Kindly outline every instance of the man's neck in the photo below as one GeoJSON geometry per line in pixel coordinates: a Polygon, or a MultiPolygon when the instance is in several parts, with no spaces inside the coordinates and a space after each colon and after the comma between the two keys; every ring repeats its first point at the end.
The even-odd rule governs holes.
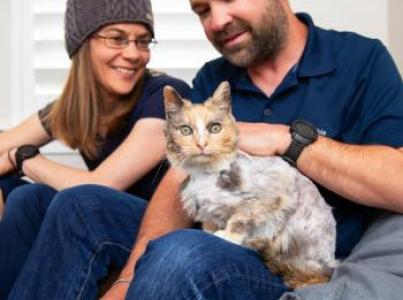
{"type": "Polygon", "coordinates": [[[286,75],[293,66],[298,63],[303,53],[306,43],[308,35],[308,29],[294,14],[290,19],[289,32],[285,46],[274,59],[269,59],[255,66],[248,68],[247,71],[253,83],[263,91],[268,97],[273,93],[283,80],[286,75]]]}

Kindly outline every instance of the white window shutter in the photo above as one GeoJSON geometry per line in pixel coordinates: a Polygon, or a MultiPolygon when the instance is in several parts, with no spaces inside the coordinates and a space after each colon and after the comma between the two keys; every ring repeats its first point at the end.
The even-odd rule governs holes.
{"type": "MultiPolygon", "coordinates": [[[[197,18],[191,11],[188,1],[180,0],[151,0],[155,17],[155,31],[158,44],[153,50],[149,67],[163,71],[173,76],[181,78],[190,83],[198,69],[207,61],[219,55],[206,40],[202,29],[197,18]]],[[[61,92],[70,64],[69,60],[64,47],[64,20],[65,0],[35,0],[33,12],[34,25],[33,40],[34,93],[35,103],[32,108],[38,109],[57,97],[61,92]]]]}

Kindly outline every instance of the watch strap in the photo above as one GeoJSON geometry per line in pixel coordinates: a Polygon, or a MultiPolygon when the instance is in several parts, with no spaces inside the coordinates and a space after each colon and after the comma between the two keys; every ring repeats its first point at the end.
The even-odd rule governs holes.
{"type": "Polygon", "coordinates": [[[294,139],[292,139],[292,141],[290,145],[286,151],[281,157],[293,166],[297,166],[296,165],[297,160],[305,146],[305,145],[301,143],[294,139]]]}
{"type": "Polygon", "coordinates": [[[19,147],[18,147],[16,152],[15,153],[16,171],[18,176],[22,177],[26,175],[24,173],[23,170],[23,162],[27,159],[32,158],[39,154],[40,152],[37,146],[31,145],[23,145],[19,147]]]}

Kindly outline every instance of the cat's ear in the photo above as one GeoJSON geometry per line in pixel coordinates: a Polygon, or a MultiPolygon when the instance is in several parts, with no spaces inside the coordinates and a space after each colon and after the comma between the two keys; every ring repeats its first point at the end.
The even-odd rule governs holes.
{"type": "Polygon", "coordinates": [[[181,97],[177,91],[172,87],[168,85],[164,87],[163,91],[165,108],[167,114],[170,113],[174,113],[178,111],[183,107],[184,103],[181,97]]]}
{"type": "Polygon", "coordinates": [[[223,81],[217,88],[214,93],[210,101],[216,105],[220,109],[224,109],[229,112],[231,112],[231,95],[230,86],[228,82],[227,81],[223,81]]]}

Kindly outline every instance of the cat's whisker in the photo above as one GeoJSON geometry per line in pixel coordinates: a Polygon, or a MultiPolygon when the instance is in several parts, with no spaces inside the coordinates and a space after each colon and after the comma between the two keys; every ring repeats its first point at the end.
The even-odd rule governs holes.
{"type": "Polygon", "coordinates": [[[249,155],[249,154],[242,150],[238,149],[237,148],[237,153],[238,153],[244,156],[250,160],[254,159],[249,155]]]}

